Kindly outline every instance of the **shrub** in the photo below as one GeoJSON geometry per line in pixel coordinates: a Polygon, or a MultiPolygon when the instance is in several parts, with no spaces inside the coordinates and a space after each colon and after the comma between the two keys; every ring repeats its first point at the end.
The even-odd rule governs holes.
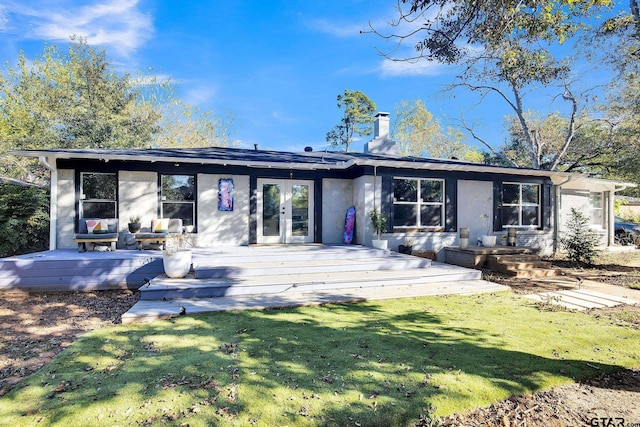
{"type": "Polygon", "coordinates": [[[596,254],[595,248],[599,242],[597,234],[590,228],[588,218],[575,208],[571,208],[571,217],[567,224],[567,231],[564,237],[560,239],[561,246],[567,251],[567,255],[570,260],[577,263],[584,263],[591,264],[596,254]]]}
{"type": "Polygon", "coordinates": [[[49,249],[49,193],[47,189],[9,184],[0,184],[0,237],[0,257],[4,257],[40,251],[49,249]]]}

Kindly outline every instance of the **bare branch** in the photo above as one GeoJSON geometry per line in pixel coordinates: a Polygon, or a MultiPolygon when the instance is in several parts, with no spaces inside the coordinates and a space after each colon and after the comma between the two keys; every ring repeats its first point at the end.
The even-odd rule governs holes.
{"type": "Polygon", "coordinates": [[[510,164],[515,167],[519,167],[519,165],[513,160],[507,157],[505,152],[500,151],[496,151],[493,146],[491,146],[488,142],[478,135],[472,127],[467,125],[466,121],[463,115],[460,121],[463,128],[470,133],[472,137],[486,147],[494,156],[499,157],[506,161],[510,164]]]}
{"type": "Polygon", "coordinates": [[[565,91],[563,95],[563,99],[571,103],[571,112],[568,131],[564,142],[560,150],[555,154],[550,170],[555,170],[558,166],[562,158],[566,152],[573,139],[575,135],[576,125],[576,119],[578,110],[578,106],[577,101],[575,97],[572,93],[568,85],[565,85],[565,91]]]}

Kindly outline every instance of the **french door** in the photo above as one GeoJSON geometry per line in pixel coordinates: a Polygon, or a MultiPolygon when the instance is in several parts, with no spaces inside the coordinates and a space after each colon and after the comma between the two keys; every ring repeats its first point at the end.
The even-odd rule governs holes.
{"type": "Polygon", "coordinates": [[[257,238],[257,243],[312,243],[314,239],[313,181],[277,179],[258,179],[257,184],[258,223],[257,238]]]}

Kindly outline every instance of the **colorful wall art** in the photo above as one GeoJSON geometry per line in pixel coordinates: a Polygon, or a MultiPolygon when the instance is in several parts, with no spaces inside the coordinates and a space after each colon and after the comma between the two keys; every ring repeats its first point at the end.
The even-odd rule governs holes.
{"type": "Polygon", "coordinates": [[[234,188],[233,179],[219,179],[219,200],[218,207],[219,211],[233,211],[234,195],[234,188]]]}

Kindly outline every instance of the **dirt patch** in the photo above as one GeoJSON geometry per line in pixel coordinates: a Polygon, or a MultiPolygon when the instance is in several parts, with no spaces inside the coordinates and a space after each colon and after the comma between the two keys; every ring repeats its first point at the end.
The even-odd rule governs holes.
{"type": "Polygon", "coordinates": [[[640,370],[624,370],[611,375],[604,375],[594,380],[558,387],[531,395],[513,397],[486,408],[482,408],[467,414],[456,414],[441,420],[443,426],[549,426],[553,427],[576,426],[622,426],[640,422],[640,370]]]}
{"type": "Polygon", "coordinates": [[[124,291],[75,292],[63,293],[0,293],[0,334],[2,338],[0,345],[0,396],[4,395],[22,378],[36,371],[46,364],[56,355],[72,343],[82,334],[87,331],[115,324],[121,323],[121,317],[138,299],[138,292],[124,291]]]}

